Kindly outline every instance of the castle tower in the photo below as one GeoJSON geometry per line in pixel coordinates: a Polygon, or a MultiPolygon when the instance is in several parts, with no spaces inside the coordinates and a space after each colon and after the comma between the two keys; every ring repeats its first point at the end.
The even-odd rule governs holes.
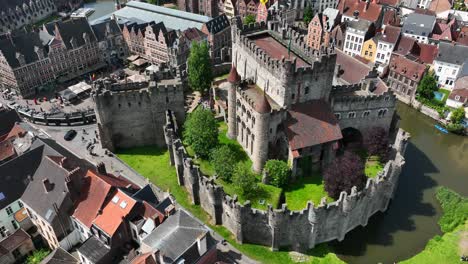
{"type": "Polygon", "coordinates": [[[240,81],[240,77],[237,72],[236,67],[232,65],[228,78],[227,77],[228,83],[228,137],[234,140],[237,136],[236,115],[236,89],[240,81]]]}
{"type": "Polygon", "coordinates": [[[262,98],[257,102],[255,102],[255,109],[256,113],[255,116],[257,121],[255,126],[253,144],[254,147],[252,152],[253,170],[260,174],[268,157],[269,131],[269,126],[271,107],[267,99],[265,93],[262,98]]]}

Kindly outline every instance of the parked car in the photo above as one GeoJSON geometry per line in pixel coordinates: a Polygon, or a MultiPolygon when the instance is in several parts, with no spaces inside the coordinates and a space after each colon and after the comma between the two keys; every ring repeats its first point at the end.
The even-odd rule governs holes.
{"type": "Polygon", "coordinates": [[[76,131],[72,129],[73,130],[69,130],[65,135],[64,138],[66,141],[70,141],[74,139],[74,138],[77,134],[77,131],[76,131]]]}

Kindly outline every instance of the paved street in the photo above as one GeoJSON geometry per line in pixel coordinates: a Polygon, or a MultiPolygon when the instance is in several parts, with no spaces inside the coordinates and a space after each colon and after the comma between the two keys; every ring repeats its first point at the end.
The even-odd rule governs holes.
{"type": "MultiPolygon", "coordinates": [[[[102,162],[106,165],[107,171],[115,175],[123,176],[141,187],[149,183],[146,179],[113,155],[106,155],[104,150],[100,146],[98,137],[96,137],[97,125],[95,124],[74,127],[70,126],[46,126],[34,124],[29,124],[33,127],[46,136],[52,138],[59,144],[77,156],[85,159],[95,165],[102,162]],[[73,140],[69,141],[64,140],[65,133],[71,129],[77,130],[77,135],[73,140]]],[[[252,264],[257,263],[244,255],[228,243],[223,244],[219,242],[218,249],[220,260],[229,263],[239,263],[252,264]]],[[[156,187],[155,190],[158,198],[167,197],[168,194],[156,187]]],[[[212,230],[212,236],[221,242],[224,238],[212,230]]]]}

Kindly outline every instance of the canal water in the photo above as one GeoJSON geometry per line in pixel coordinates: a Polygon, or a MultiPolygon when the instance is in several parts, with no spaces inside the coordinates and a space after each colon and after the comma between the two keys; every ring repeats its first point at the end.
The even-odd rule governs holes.
{"type": "MultiPolygon", "coordinates": [[[[113,0],[97,0],[92,2],[86,3],[85,2],[84,7],[88,8],[92,8],[96,11],[90,16],[88,18],[89,21],[92,21],[105,15],[107,15],[115,11],[115,1],[113,0]]],[[[119,1],[122,2],[122,0],[119,1]]]]}
{"type": "MultiPolygon", "coordinates": [[[[441,209],[435,197],[435,190],[437,186],[446,186],[468,197],[468,137],[462,137],[452,134],[443,134],[434,128],[435,121],[423,115],[414,109],[399,103],[398,110],[401,119],[400,126],[412,135],[406,153],[406,163],[401,175],[396,196],[385,213],[379,213],[370,219],[368,226],[351,231],[341,243],[336,242],[332,243],[334,250],[343,261],[359,264],[392,263],[409,258],[424,249],[427,242],[434,236],[441,233],[437,223],[441,215],[441,209]]],[[[90,21],[113,12],[115,7],[113,0],[97,0],[96,2],[86,3],[84,7],[90,7],[96,10],[89,18],[90,21]]]]}
{"type": "Polygon", "coordinates": [[[438,186],[446,186],[465,196],[468,196],[468,137],[463,137],[452,134],[443,134],[434,128],[435,121],[423,115],[414,109],[402,104],[398,104],[398,113],[401,119],[400,127],[412,134],[405,156],[406,162],[401,175],[395,198],[385,213],[379,213],[371,218],[366,228],[358,228],[347,234],[344,241],[340,243],[336,242],[332,244],[339,257],[346,262],[359,264],[392,263],[407,259],[423,250],[429,239],[441,233],[437,222],[441,215],[441,209],[435,197],[435,191],[438,186]]]}

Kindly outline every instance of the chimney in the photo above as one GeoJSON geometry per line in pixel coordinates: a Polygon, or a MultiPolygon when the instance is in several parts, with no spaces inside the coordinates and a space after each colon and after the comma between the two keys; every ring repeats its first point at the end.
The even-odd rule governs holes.
{"type": "Polygon", "coordinates": [[[53,188],[53,184],[48,180],[50,179],[44,179],[43,182],[43,186],[46,193],[50,192],[53,188]]]}
{"type": "Polygon", "coordinates": [[[200,256],[202,256],[206,253],[207,249],[207,233],[203,233],[205,234],[201,234],[197,239],[197,245],[198,251],[200,256]]]}
{"type": "Polygon", "coordinates": [[[99,174],[103,175],[107,175],[107,173],[105,165],[103,162],[101,162],[96,166],[98,167],[96,167],[99,174]]]}

